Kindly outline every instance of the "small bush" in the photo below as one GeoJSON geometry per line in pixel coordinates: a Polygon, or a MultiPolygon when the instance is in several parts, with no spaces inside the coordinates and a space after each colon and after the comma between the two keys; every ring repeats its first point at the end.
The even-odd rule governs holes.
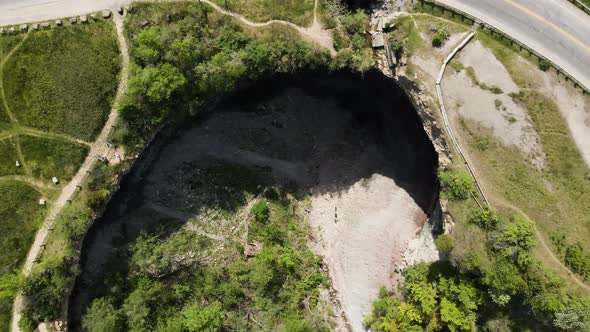
{"type": "Polygon", "coordinates": [[[350,39],[343,33],[338,29],[333,30],[333,35],[334,47],[336,51],[340,51],[341,50],[349,47],[350,45],[350,39]]]}
{"type": "Polygon", "coordinates": [[[451,236],[447,234],[443,234],[439,236],[438,236],[436,240],[435,241],[436,249],[441,252],[445,253],[449,253],[453,250],[454,246],[454,238],[451,236]]]}
{"type": "Polygon", "coordinates": [[[390,36],[388,41],[391,50],[394,54],[396,58],[396,59],[400,59],[403,54],[404,49],[403,48],[403,43],[398,40],[395,36],[390,36]]]}
{"type": "Polygon", "coordinates": [[[262,200],[254,204],[254,205],[251,210],[252,215],[254,215],[254,218],[256,222],[264,224],[268,222],[269,218],[269,209],[267,205],[266,201],[262,200]]]}
{"type": "Polygon", "coordinates": [[[491,230],[495,228],[500,222],[499,218],[494,211],[488,208],[482,209],[476,209],[472,210],[468,218],[468,222],[476,225],[485,230],[491,230]]]}
{"type": "Polygon", "coordinates": [[[473,187],[473,181],[470,175],[467,171],[463,169],[455,170],[440,171],[438,175],[443,191],[448,195],[451,200],[463,200],[468,198],[469,194],[473,187]]]}
{"type": "Polygon", "coordinates": [[[545,72],[550,69],[550,62],[548,60],[544,59],[540,59],[538,65],[539,69],[545,72]]]}
{"type": "Polygon", "coordinates": [[[352,48],[356,50],[358,50],[362,49],[366,46],[367,42],[364,36],[359,34],[354,34],[351,39],[352,48]]]}
{"type": "Polygon", "coordinates": [[[565,261],[568,266],[575,272],[580,274],[585,277],[588,277],[590,274],[590,256],[585,254],[582,247],[579,243],[569,246],[566,250],[565,257],[565,261]]]}
{"type": "Polygon", "coordinates": [[[349,14],[343,17],[342,22],[346,29],[348,33],[352,35],[355,34],[361,34],[365,33],[365,31],[369,24],[369,17],[363,10],[359,9],[353,14],[349,14]]]}
{"type": "Polygon", "coordinates": [[[444,43],[449,38],[449,34],[448,30],[446,26],[439,26],[433,36],[432,41],[432,45],[435,47],[441,47],[444,43]]]}

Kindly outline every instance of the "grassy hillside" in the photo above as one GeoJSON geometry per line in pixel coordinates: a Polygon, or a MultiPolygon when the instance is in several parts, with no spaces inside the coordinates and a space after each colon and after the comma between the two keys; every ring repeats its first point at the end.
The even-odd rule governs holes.
{"type": "Polygon", "coordinates": [[[116,90],[120,65],[117,42],[112,21],[99,21],[87,24],[70,26],[43,31],[31,32],[17,50],[7,60],[2,70],[5,102],[21,124],[48,131],[63,133],[85,140],[91,141],[98,134],[109,112],[116,90]]]}
{"type": "Polygon", "coordinates": [[[0,196],[2,199],[2,204],[0,204],[0,228],[2,232],[0,239],[0,284],[2,291],[0,294],[0,331],[7,331],[10,320],[10,316],[13,298],[11,292],[6,290],[7,281],[15,270],[19,269],[25,258],[44,211],[38,204],[38,200],[42,195],[30,187],[18,182],[6,181],[0,181],[0,196]]]}

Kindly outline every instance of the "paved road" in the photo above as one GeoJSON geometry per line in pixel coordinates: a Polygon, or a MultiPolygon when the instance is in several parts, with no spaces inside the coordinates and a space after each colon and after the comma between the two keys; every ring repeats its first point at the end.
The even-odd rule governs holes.
{"type": "Polygon", "coordinates": [[[131,2],[128,0],[0,0],[0,26],[14,24],[39,21],[53,19],[63,17],[78,15],[105,9],[115,9],[126,3],[131,2]]]}
{"type": "Polygon", "coordinates": [[[585,13],[566,0],[437,0],[443,3],[468,13],[514,37],[536,50],[564,69],[590,89],[590,16],[585,13]]]}

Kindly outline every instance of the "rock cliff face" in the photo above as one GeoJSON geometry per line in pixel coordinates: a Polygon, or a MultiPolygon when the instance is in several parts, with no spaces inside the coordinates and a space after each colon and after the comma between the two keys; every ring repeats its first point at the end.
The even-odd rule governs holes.
{"type": "Polygon", "coordinates": [[[324,257],[332,282],[334,303],[339,303],[343,310],[340,328],[362,329],[362,314],[368,313],[380,287],[395,285],[391,272],[402,263],[402,255],[421,231],[429,215],[436,215],[438,200],[437,153],[411,100],[394,81],[374,70],[362,76],[346,73],[327,73],[318,71],[292,76],[274,77],[236,92],[217,105],[215,110],[178,129],[175,135],[150,147],[139,161],[109,205],[103,218],[95,223],[85,241],[82,256],[82,273],[71,298],[70,325],[75,331],[90,301],[121,285],[112,275],[130,272],[128,249],[142,230],[156,229],[165,223],[169,227],[185,227],[189,220],[200,220],[198,232],[218,241],[238,240],[244,227],[234,219],[218,219],[215,210],[231,202],[231,209],[239,211],[250,204],[248,196],[240,195],[241,189],[214,183],[217,177],[229,177],[227,173],[247,169],[251,181],[259,179],[259,186],[281,186],[301,201],[309,199],[311,204],[305,217],[311,226],[310,247],[324,257]]]}

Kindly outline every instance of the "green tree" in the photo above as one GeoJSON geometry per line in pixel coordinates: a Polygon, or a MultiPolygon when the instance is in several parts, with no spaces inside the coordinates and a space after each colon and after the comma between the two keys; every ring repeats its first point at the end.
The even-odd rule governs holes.
{"type": "Polygon", "coordinates": [[[513,257],[520,267],[527,267],[532,261],[531,249],[535,246],[536,242],[534,224],[521,217],[516,217],[514,221],[505,225],[503,229],[494,241],[494,248],[506,257],[513,257]]]}
{"type": "Polygon", "coordinates": [[[449,253],[453,250],[454,246],[454,239],[451,235],[447,234],[442,234],[437,237],[435,241],[435,245],[437,250],[444,253],[449,253]]]}
{"type": "Polygon", "coordinates": [[[254,217],[255,222],[263,224],[267,223],[269,219],[270,211],[266,201],[262,200],[260,200],[253,205],[251,209],[251,213],[254,217]]]}
{"type": "Polygon", "coordinates": [[[442,188],[448,195],[450,199],[455,200],[463,200],[468,198],[471,191],[473,187],[473,181],[470,175],[466,170],[462,169],[455,170],[451,169],[452,170],[443,170],[439,171],[438,175],[442,188]]]}
{"type": "Polygon", "coordinates": [[[126,318],[129,331],[150,331],[151,327],[155,325],[152,321],[155,304],[159,302],[159,294],[163,285],[159,282],[155,282],[145,278],[140,278],[137,283],[136,287],[127,298],[123,304],[122,311],[126,318]]]}
{"type": "Polygon", "coordinates": [[[570,267],[576,272],[587,278],[590,273],[590,256],[586,255],[585,254],[582,247],[579,243],[577,243],[567,247],[565,255],[565,260],[566,264],[570,267]]]}
{"type": "Polygon", "coordinates": [[[555,314],[554,322],[554,326],[564,331],[590,331],[590,297],[585,297],[570,301],[567,306],[555,314]]]}
{"type": "Polygon", "coordinates": [[[478,226],[485,230],[489,231],[495,229],[500,222],[499,218],[493,210],[487,207],[483,208],[484,209],[479,208],[477,209],[473,209],[470,213],[467,221],[478,226]]]}
{"type": "Polygon", "coordinates": [[[493,266],[485,274],[482,281],[488,288],[488,292],[493,302],[500,306],[505,306],[515,294],[526,291],[526,282],[525,282],[516,266],[509,260],[501,258],[494,262],[493,266]]]}
{"type": "Polygon", "coordinates": [[[356,12],[346,15],[342,18],[342,22],[345,27],[347,31],[350,35],[359,34],[364,34],[369,24],[369,18],[367,14],[361,9],[357,9],[356,12]]]}
{"type": "Polygon", "coordinates": [[[225,313],[220,302],[216,301],[203,308],[197,305],[190,306],[183,311],[185,325],[190,332],[215,332],[220,330],[225,316],[225,313]]]}
{"type": "Polygon", "coordinates": [[[153,103],[160,103],[168,100],[172,94],[184,87],[187,81],[182,72],[176,67],[169,63],[158,64],[158,67],[147,67],[143,69],[134,69],[134,73],[131,77],[130,84],[130,89],[133,94],[144,95],[153,103]]]}
{"type": "Polygon", "coordinates": [[[22,287],[24,282],[24,278],[21,273],[15,270],[15,273],[11,273],[3,275],[0,279],[0,302],[6,300],[11,300],[15,295],[22,287]]]}
{"type": "Polygon", "coordinates": [[[119,312],[113,305],[111,299],[102,297],[102,298],[95,299],[85,315],[82,322],[83,327],[90,332],[101,332],[110,331],[115,332],[123,330],[123,319],[119,312]]]}

